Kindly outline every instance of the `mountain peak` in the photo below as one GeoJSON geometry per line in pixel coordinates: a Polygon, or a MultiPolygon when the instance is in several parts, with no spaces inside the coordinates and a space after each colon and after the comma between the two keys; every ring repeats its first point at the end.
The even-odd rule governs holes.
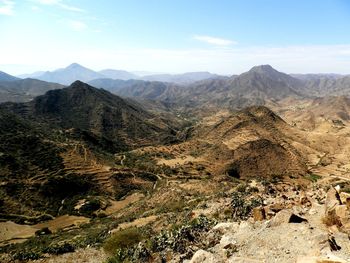
{"type": "Polygon", "coordinates": [[[65,68],[70,69],[83,68],[83,66],[77,63],[73,63],[71,64],[65,68]]]}
{"type": "Polygon", "coordinates": [[[19,80],[19,78],[15,77],[4,72],[0,71],[0,81],[12,81],[19,80]]]}
{"type": "Polygon", "coordinates": [[[88,86],[89,85],[79,80],[77,80],[73,82],[70,86],[71,88],[75,88],[84,86],[88,86]]]}
{"type": "Polygon", "coordinates": [[[255,66],[249,70],[249,72],[253,72],[267,74],[265,73],[271,74],[269,73],[274,73],[278,72],[278,71],[274,69],[271,65],[265,64],[267,65],[261,65],[255,66]]]}

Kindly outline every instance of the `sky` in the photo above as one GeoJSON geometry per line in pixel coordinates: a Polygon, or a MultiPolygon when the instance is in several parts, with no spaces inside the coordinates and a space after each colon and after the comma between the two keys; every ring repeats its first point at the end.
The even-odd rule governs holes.
{"type": "Polygon", "coordinates": [[[333,73],[350,74],[350,1],[345,0],[175,0],[46,0],[0,0],[0,70],[14,75],[42,70],[52,70],[63,67],[75,62],[95,70],[100,70],[108,68],[138,71],[178,73],[193,71],[207,71],[220,74],[237,74],[248,70],[255,65],[269,64],[281,71],[289,73],[333,73]]]}

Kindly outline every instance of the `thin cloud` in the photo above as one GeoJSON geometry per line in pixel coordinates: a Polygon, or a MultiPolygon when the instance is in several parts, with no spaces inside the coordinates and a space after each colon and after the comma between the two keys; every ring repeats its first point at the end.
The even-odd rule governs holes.
{"type": "Polygon", "coordinates": [[[5,15],[9,16],[14,15],[14,8],[15,2],[10,0],[0,0],[0,15],[5,15]]]}
{"type": "Polygon", "coordinates": [[[69,11],[78,12],[86,12],[86,10],[70,5],[63,3],[63,1],[61,0],[35,0],[35,2],[36,2],[43,5],[55,6],[69,11]]]}
{"type": "Polygon", "coordinates": [[[82,31],[88,28],[88,27],[84,22],[76,20],[69,20],[68,23],[68,25],[72,30],[77,31],[82,31]]]}
{"type": "MultiPolygon", "coordinates": [[[[0,52],[2,70],[11,69],[10,64],[24,65],[28,68],[33,65],[33,71],[43,69],[48,66],[55,68],[62,67],[76,60],[83,65],[94,68],[122,68],[128,70],[140,70],[144,69],[155,72],[175,72],[208,71],[221,74],[236,74],[248,71],[253,65],[272,64],[277,70],[288,73],[331,73],[350,74],[350,45],[313,45],[268,47],[264,46],[214,49],[210,48],[200,49],[127,49],[119,46],[111,49],[99,48],[94,48],[87,46],[63,46],[59,43],[54,43],[48,48],[47,43],[40,43],[34,47],[21,45],[22,41],[7,40],[0,52]]],[[[15,73],[24,73],[24,69],[15,73]]]]}
{"type": "Polygon", "coordinates": [[[226,39],[214,37],[202,35],[196,35],[192,37],[194,38],[193,39],[210,44],[218,46],[228,46],[236,44],[239,44],[235,41],[234,41],[226,39]]]}

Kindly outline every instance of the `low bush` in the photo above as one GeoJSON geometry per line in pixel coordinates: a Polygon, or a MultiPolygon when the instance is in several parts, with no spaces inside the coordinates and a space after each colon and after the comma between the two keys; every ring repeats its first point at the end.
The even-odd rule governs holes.
{"type": "Polygon", "coordinates": [[[53,254],[57,255],[72,252],[76,251],[75,250],[74,246],[68,243],[64,242],[64,243],[52,245],[48,247],[48,248],[43,251],[46,253],[53,254]]]}
{"type": "Polygon", "coordinates": [[[307,179],[313,182],[317,182],[318,180],[322,178],[322,177],[316,174],[308,174],[304,177],[307,179]]]}
{"type": "Polygon", "coordinates": [[[121,230],[112,235],[111,237],[107,239],[103,245],[103,249],[108,253],[110,254],[114,254],[120,250],[121,249],[125,249],[130,248],[135,245],[142,241],[144,237],[138,228],[130,228],[122,230],[121,230]]]}
{"type": "Polygon", "coordinates": [[[332,212],[328,212],[326,216],[322,218],[322,222],[327,226],[330,227],[334,225],[339,226],[337,227],[341,227],[342,225],[342,224],[339,218],[335,213],[334,211],[330,211],[332,212]]]}

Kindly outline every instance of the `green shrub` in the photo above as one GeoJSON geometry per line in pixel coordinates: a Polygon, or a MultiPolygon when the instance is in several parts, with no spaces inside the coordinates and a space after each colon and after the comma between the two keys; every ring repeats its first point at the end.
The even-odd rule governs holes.
{"type": "Polygon", "coordinates": [[[233,211],[233,215],[234,219],[243,220],[247,220],[250,215],[253,208],[257,207],[263,204],[263,201],[261,197],[248,197],[247,194],[249,193],[235,192],[232,194],[231,205],[233,211]]]}
{"type": "Polygon", "coordinates": [[[64,243],[52,245],[48,247],[48,248],[43,251],[46,253],[53,254],[57,255],[72,252],[76,251],[75,250],[74,246],[68,243],[64,242],[64,243]]]}
{"type": "Polygon", "coordinates": [[[83,215],[91,216],[95,211],[101,208],[101,204],[100,200],[96,199],[92,199],[85,203],[79,210],[79,212],[83,215]]]}
{"type": "Polygon", "coordinates": [[[138,228],[130,228],[122,230],[121,230],[112,235],[111,237],[106,240],[103,246],[104,249],[107,253],[112,254],[116,253],[119,249],[125,249],[130,248],[135,245],[142,241],[144,238],[142,234],[138,228]]]}

